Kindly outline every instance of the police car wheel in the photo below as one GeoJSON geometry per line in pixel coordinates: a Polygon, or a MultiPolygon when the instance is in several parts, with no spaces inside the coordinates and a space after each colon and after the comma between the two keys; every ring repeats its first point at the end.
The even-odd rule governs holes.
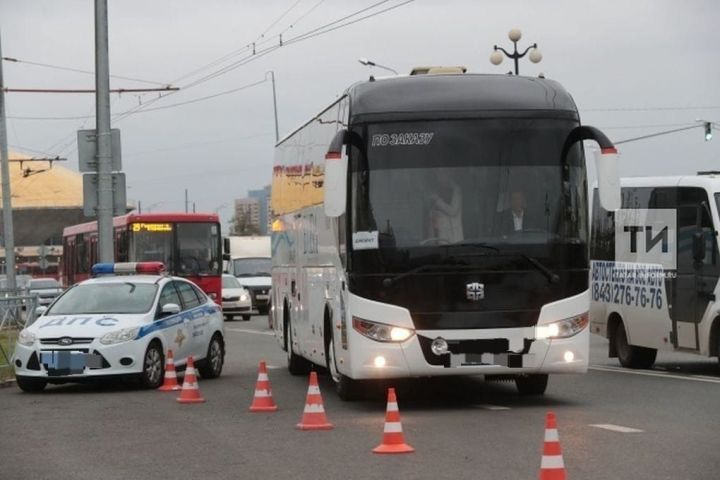
{"type": "Polygon", "coordinates": [[[207,354],[205,359],[198,363],[198,370],[201,376],[205,379],[209,379],[216,378],[220,376],[223,368],[225,351],[224,348],[224,343],[221,336],[216,333],[212,338],[208,346],[207,354]]]}
{"type": "Polygon", "coordinates": [[[250,321],[251,319],[251,315],[243,315],[242,317],[243,321],[250,321]]]}
{"type": "Polygon", "coordinates": [[[140,375],[140,383],[143,388],[151,389],[158,388],[162,383],[164,379],[164,354],[162,348],[158,342],[154,340],[148,347],[143,358],[143,371],[140,375]]]}
{"type": "Polygon", "coordinates": [[[16,381],[19,388],[23,391],[29,393],[36,393],[41,391],[45,388],[47,384],[47,380],[41,378],[37,378],[21,376],[16,376],[16,381]]]}

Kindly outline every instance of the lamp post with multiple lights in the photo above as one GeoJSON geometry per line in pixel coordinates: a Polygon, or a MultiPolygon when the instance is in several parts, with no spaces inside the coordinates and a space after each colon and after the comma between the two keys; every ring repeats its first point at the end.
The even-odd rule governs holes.
{"type": "Polygon", "coordinates": [[[509,39],[513,42],[514,47],[514,51],[510,53],[501,47],[494,45],[494,50],[490,57],[491,64],[500,65],[504,59],[503,54],[509,58],[514,59],[515,75],[519,75],[519,59],[524,57],[529,51],[529,58],[532,63],[539,63],[542,59],[542,55],[535,43],[526,48],[524,52],[520,53],[517,48],[517,42],[521,39],[522,35],[520,29],[511,29],[508,35],[509,39]]]}

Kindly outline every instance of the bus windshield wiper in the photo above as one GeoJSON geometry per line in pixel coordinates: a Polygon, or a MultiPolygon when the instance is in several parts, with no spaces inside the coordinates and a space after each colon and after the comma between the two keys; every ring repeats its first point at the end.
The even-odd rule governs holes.
{"type": "Polygon", "coordinates": [[[408,271],[394,276],[385,278],[382,283],[384,287],[389,287],[406,277],[428,270],[440,269],[455,268],[476,268],[475,266],[464,264],[453,263],[451,264],[427,264],[419,266],[408,271]]]}
{"type": "Polygon", "coordinates": [[[526,260],[544,274],[547,278],[550,283],[557,283],[559,280],[559,276],[535,258],[531,256],[521,253],[513,253],[509,255],[514,255],[522,258],[526,260]]]}

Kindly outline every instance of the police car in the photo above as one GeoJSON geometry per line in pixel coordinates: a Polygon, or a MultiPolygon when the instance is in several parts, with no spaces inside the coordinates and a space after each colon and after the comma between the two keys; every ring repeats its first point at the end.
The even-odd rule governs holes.
{"type": "Polygon", "coordinates": [[[172,349],[176,365],[183,365],[191,354],[200,373],[206,379],[220,376],[223,367],[225,350],[222,310],[194,284],[184,279],[163,274],[164,264],[157,262],[96,264],[92,268],[93,277],[68,289],[47,308],[39,307],[37,320],[20,332],[12,360],[18,385],[25,392],[41,391],[48,383],[63,383],[115,375],[133,375],[145,388],[156,388],[163,383],[165,354],[172,349]]]}

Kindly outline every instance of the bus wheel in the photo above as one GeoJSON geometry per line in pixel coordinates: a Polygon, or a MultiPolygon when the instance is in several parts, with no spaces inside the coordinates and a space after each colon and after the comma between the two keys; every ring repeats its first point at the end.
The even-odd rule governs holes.
{"type": "Polygon", "coordinates": [[[626,368],[641,369],[647,369],[651,368],[655,361],[657,353],[656,349],[635,346],[628,344],[627,334],[623,323],[620,323],[617,327],[614,337],[614,341],[617,355],[621,365],[626,368]]]}
{"type": "Polygon", "coordinates": [[[358,395],[358,382],[340,373],[337,368],[335,356],[334,341],[331,334],[331,338],[326,343],[326,349],[327,369],[335,386],[336,391],[341,400],[346,401],[351,401],[357,399],[358,395]]]}
{"type": "Polygon", "coordinates": [[[522,395],[543,395],[546,390],[549,376],[546,374],[528,374],[524,375],[519,375],[515,377],[515,381],[518,392],[522,395]]]}
{"type": "Polygon", "coordinates": [[[287,356],[287,362],[289,374],[296,376],[308,374],[311,368],[311,363],[294,352],[292,338],[292,327],[291,322],[289,319],[286,323],[285,335],[287,356]]]}

